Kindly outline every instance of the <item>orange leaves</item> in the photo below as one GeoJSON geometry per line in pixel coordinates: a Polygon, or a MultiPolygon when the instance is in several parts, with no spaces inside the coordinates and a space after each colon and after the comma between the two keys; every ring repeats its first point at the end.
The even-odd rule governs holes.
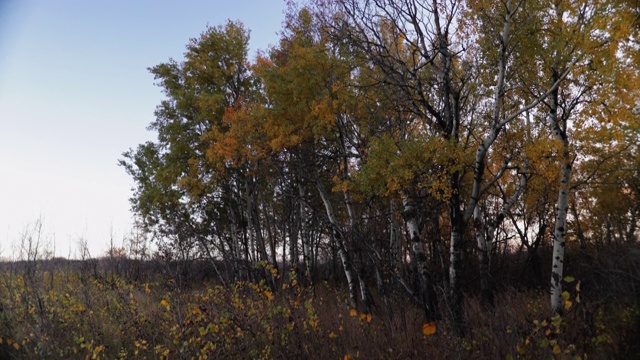
{"type": "Polygon", "coordinates": [[[426,336],[434,335],[437,331],[436,323],[433,321],[431,322],[430,322],[423,324],[422,331],[423,335],[426,336]]]}
{"type": "Polygon", "coordinates": [[[221,126],[210,129],[202,138],[210,144],[207,150],[207,158],[212,165],[224,172],[228,165],[238,167],[248,164],[253,164],[267,156],[269,152],[267,140],[265,136],[266,131],[264,122],[262,105],[257,103],[243,101],[239,101],[236,105],[228,107],[224,113],[221,126]]]}
{"type": "Polygon", "coordinates": [[[20,345],[15,341],[11,338],[6,338],[4,341],[2,337],[0,337],[0,345],[4,343],[2,342],[5,341],[8,346],[14,347],[12,348],[17,351],[20,349],[20,345]]]}
{"type": "Polygon", "coordinates": [[[370,313],[363,313],[361,314],[360,315],[360,320],[361,322],[365,322],[370,323],[372,319],[372,317],[370,313]]]}

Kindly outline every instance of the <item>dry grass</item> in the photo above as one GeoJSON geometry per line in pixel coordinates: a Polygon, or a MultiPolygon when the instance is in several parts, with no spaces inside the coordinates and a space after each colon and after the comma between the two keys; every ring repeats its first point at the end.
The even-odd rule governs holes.
{"type": "Polygon", "coordinates": [[[406,297],[394,296],[392,307],[385,307],[378,296],[372,314],[360,314],[348,308],[344,290],[326,283],[319,283],[313,292],[289,278],[277,292],[263,284],[239,283],[227,289],[210,282],[182,289],[169,279],[148,275],[149,282],[128,282],[116,276],[90,277],[80,271],[61,268],[27,281],[18,268],[5,268],[0,274],[0,358],[30,359],[35,358],[146,358],[150,359],[217,358],[397,359],[420,358],[449,359],[538,359],[542,358],[583,359],[636,358],[640,351],[635,343],[640,333],[640,315],[637,300],[624,294],[615,299],[596,298],[590,294],[601,294],[604,289],[586,289],[584,284],[602,284],[591,281],[566,283],[568,307],[562,316],[549,317],[548,296],[544,291],[510,288],[498,291],[494,312],[484,311],[478,298],[471,295],[465,299],[466,337],[455,336],[446,319],[437,323],[438,332],[433,335],[424,335],[422,314],[406,297]]]}

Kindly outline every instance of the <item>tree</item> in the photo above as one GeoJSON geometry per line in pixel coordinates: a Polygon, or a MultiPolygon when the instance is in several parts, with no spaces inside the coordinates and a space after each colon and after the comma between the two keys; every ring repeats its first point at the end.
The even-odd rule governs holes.
{"type": "MultiPolygon", "coordinates": [[[[526,102],[517,102],[504,106],[512,89],[509,85],[512,78],[510,63],[517,48],[527,46],[527,42],[518,42],[524,35],[511,30],[520,24],[514,24],[515,20],[528,21],[527,13],[517,15],[524,8],[523,2],[515,3],[506,1],[496,14],[487,13],[483,15],[499,20],[497,26],[484,21],[482,14],[475,18],[476,12],[466,12],[464,17],[457,2],[415,2],[339,0],[318,5],[328,14],[327,23],[333,24],[334,36],[345,37],[350,44],[358,49],[365,59],[379,69],[382,76],[375,81],[398,92],[402,110],[425,122],[424,135],[441,139],[453,149],[443,166],[448,174],[445,196],[449,206],[450,240],[448,284],[456,327],[462,333],[462,291],[459,278],[465,233],[478,201],[504,172],[506,165],[485,183],[486,167],[492,146],[506,126],[525,112],[534,108],[558,87],[568,72],[564,71],[548,87],[526,102]],[[455,22],[466,20],[481,27],[477,32],[464,36],[454,30],[455,22]],[[474,40],[482,35],[495,40],[495,46],[474,46],[474,40]],[[471,185],[466,194],[463,190],[467,175],[471,175],[471,185]],[[388,35],[401,40],[402,47],[388,41],[388,35]],[[492,79],[492,90],[482,84],[485,79],[492,79]],[[483,64],[476,61],[483,58],[487,59],[483,64]],[[469,158],[473,150],[473,161],[469,158]]],[[[481,3],[470,3],[476,6],[482,8],[481,3]]]]}
{"type": "Polygon", "coordinates": [[[156,119],[148,129],[158,132],[158,141],[148,142],[123,154],[124,159],[119,162],[133,178],[137,186],[131,201],[134,212],[139,215],[145,228],[155,233],[157,238],[168,239],[174,248],[189,252],[199,247],[205,252],[220,254],[231,263],[238,260],[239,251],[232,251],[237,243],[235,238],[226,246],[223,236],[210,230],[222,226],[238,226],[242,221],[236,217],[251,215],[251,209],[246,213],[238,211],[238,188],[225,183],[239,172],[234,163],[223,158],[209,155],[219,148],[226,151],[225,142],[217,142],[216,134],[237,130],[230,126],[232,120],[237,120],[236,112],[242,112],[245,102],[250,101],[255,84],[246,65],[248,34],[240,23],[229,22],[224,26],[210,27],[197,39],[191,39],[185,54],[185,61],[180,63],[172,60],[149,69],[153,74],[167,97],[156,109],[156,119]],[[236,216],[224,216],[231,213],[236,216]]]}
{"type": "Polygon", "coordinates": [[[291,4],[279,43],[250,63],[246,59],[248,32],[237,22],[209,29],[188,45],[184,62],[169,61],[151,69],[167,97],[156,110],[157,119],[149,126],[159,137],[124,154],[121,163],[137,183],[131,203],[145,228],[186,258],[201,256],[210,259],[222,284],[243,279],[264,280],[276,290],[279,268],[297,270],[301,259],[304,271],[303,283],[313,288],[322,272],[321,262],[339,263],[348,287],[349,306],[369,312],[374,304],[369,289],[373,281],[389,309],[390,282],[422,307],[427,325],[447,314],[457,334],[464,334],[464,295],[470,288],[464,267],[477,264],[478,283],[485,308],[490,311],[495,307],[491,260],[498,250],[512,252],[515,236],[527,250],[536,279],[541,272],[537,250],[553,237],[552,308],[557,312],[561,297],[562,265],[567,234],[576,234],[584,247],[594,235],[634,239],[638,215],[636,183],[638,111],[637,9],[622,0],[540,2],[504,0],[497,7],[482,0],[462,1],[318,0],[305,8],[291,4]],[[606,192],[614,191],[618,202],[607,201],[606,192]],[[444,288],[446,299],[438,299],[438,288],[444,288]],[[557,195],[555,214],[551,199],[557,195]]]}
{"type": "Polygon", "coordinates": [[[353,95],[347,87],[350,75],[347,54],[330,42],[319,29],[319,25],[308,9],[293,10],[289,15],[285,32],[278,48],[272,49],[269,59],[263,58],[258,60],[257,71],[263,80],[266,95],[271,106],[267,119],[270,148],[275,152],[287,154],[287,170],[295,176],[298,195],[302,230],[300,234],[307,273],[311,263],[310,254],[311,250],[310,239],[305,235],[310,199],[309,189],[315,188],[322,204],[335,246],[340,257],[349,288],[351,306],[356,307],[356,280],[359,284],[364,310],[368,311],[369,296],[364,275],[364,268],[361,264],[357,226],[359,221],[355,212],[349,187],[341,187],[346,218],[344,222],[340,219],[334,205],[335,199],[327,189],[327,184],[338,185],[349,181],[353,161],[359,157],[356,125],[347,105],[353,95]]]}
{"type": "MultiPolygon", "coordinates": [[[[549,79],[547,83],[561,83],[544,102],[547,112],[541,116],[548,125],[552,136],[556,139],[560,176],[556,209],[551,285],[551,302],[552,312],[557,312],[561,304],[563,265],[565,252],[570,193],[577,187],[590,180],[604,162],[624,149],[623,123],[629,121],[633,97],[625,92],[635,88],[623,79],[636,79],[637,71],[629,61],[618,52],[620,44],[629,38],[629,23],[624,13],[611,8],[615,3],[607,2],[556,1],[547,8],[540,8],[539,18],[543,26],[540,34],[538,48],[539,79],[549,79]],[[572,184],[572,173],[577,161],[594,156],[598,159],[593,172],[572,184]]],[[[545,89],[544,82],[533,81],[541,86],[530,92],[535,96],[545,89]]]]}

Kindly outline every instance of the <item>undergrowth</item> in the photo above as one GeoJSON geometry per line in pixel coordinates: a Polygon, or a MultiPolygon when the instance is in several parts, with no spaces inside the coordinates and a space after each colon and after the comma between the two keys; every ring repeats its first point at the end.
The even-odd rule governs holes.
{"type": "Polygon", "coordinates": [[[436,323],[424,323],[422,313],[407,299],[397,298],[392,306],[384,306],[379,295],[374,294],[375,304],[371,313],[365,314],[349,308],[344,290],[327,282],[320,282],[313,288],[300,285],[293,274],[285,274],[276,289],[265,283],[239,282],[227,287],[209,281],[182,287],[175,280],[149,275],[146,280],[128,281],[123,276],[93,276],[84,271],[65,268],[45,269],[38,263],[31,271],[19,271],[17,266],[4,268],[0,274],[0,359],[66,358],[107,359],[208,359],[219,358],[242,359],[394,359],[417,358],[452,359],[590,359],[635,358],[640,352],[636,342],[640,335],[640,311],[636,299],[627,297],[618,299],[592,298],[580,278],[565,277],[564,307],[561,314],[551,317],[547,293],[541,290],[508,288],[498,289],[494,310],[486,310],[477,296],[469,295],[465,300],[466,336],[456,336],[445,319],[436,323]]]}

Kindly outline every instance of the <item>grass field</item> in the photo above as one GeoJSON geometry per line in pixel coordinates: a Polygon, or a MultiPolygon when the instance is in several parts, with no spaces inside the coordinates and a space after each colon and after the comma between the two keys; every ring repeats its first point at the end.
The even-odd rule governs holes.
{"type": "Polygon", "coordinates": [[[445,313],[443,321],[424,324],[421,313],[401,292],[384,298],[374,293],[375,306],[369,315],[348,308],[344,290],[330,281],[319,281],[314,288],[300,285],[294,273],[279,274],[271,269],[277,280],[277,288],[268,287],[265,282],[239,282],[225,288],[202,274],[196,282],[193,274],[152,261],[144,263],[121,259],[117,265],[107,260],[68,261],[63,259],[3,263],[0,275],[0,359],[70,358],[109,359],[119,358],[174,359],[252,358],[309,359],[403,359],[407,358],[464,359],[538,359],[542,358],[585,359],[634,358],[638,353],[640,314],[636,299],[627,295],[610,298],[590,289],[579,279],[567,278],[564,314],[549,318],[548,294],[543,290],[506,288],[499,290],[494,312],[483,310],[478,299],[471,293],[465,300],[466,336],[458,337],[448,328],[445,313]]]}

